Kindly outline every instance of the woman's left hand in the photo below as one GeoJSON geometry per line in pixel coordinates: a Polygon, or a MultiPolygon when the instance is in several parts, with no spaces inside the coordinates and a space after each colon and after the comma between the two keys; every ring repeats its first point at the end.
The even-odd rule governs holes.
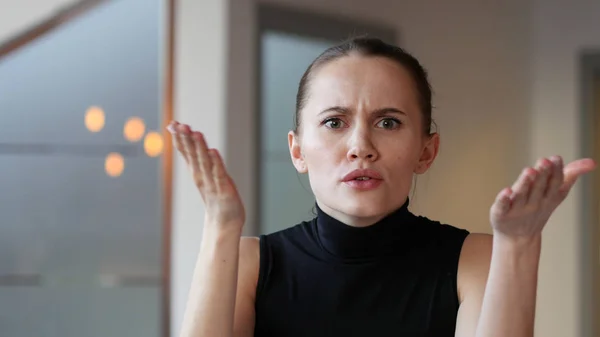
{"type": "Polygon", "coordinates": [[[548,159],[544,158],[539,160],[534,168],[526,168],[511,188],[506,188],[499,193],[490,211],[490,219],[495,235],[513,239],[526,239],[533,238],[539,235],[552,214],[567,196],[570,190],[580,176],[595,169],[596,163],[590,159],[582,159],[574,161],[563,167],[562,157],[554,156],[548,159]]]}

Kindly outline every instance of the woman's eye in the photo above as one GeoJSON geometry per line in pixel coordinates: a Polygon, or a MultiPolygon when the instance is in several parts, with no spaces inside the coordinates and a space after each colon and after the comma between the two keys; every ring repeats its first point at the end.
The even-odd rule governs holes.
{"type": "Polygon", "coordinates": [[[329,118],[331,119],[327,119],[323,124],[332,129],[338,129],[342,127],[343,127],[343,122],[338,118],[329,118]]]}
{"type": "Polygon", "coordinates": [[[397,119],[391,118],[384,118],[386,119],[382,119],[377,125],[379,127],[386,129],[394,129],[398,127],[401,123],[397,119]]]}

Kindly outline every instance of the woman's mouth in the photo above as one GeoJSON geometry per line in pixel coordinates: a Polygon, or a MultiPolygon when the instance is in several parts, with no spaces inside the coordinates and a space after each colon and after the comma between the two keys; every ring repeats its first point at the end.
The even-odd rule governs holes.
{"type": "Polygon", "coordinates": [[[380,186],[383,181],[384,180],[378,179],[374,179],[367,177],[361,177],[343,182],[350,187],[354,189],[361,190],[372,190],[380,186]]]}
{"type": "Polygon", "coordinates": [[[357,169],[347,174],[342,180],[343,183],[350,187],[354,189],[361,190],[371,190],[376,188],[382,184],[383,180],[381,174],[375,170],[369,169],[357,169]]]}

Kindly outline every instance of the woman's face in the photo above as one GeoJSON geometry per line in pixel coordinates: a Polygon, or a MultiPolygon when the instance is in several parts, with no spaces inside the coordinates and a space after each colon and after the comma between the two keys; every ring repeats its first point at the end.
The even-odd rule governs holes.
{"type": "Polygon", "coordinates": [[[308,173],[310,183],[319,207],[332,216],[350,225],[367,226],[386,216],[404,203],[410,191],[413,175],[426,172],[437,154],[439,139],[437,135],[425,135],[417,93],[412,76],[401,66],[388,58],[352,55],[343,57],[320,66],[313,74],[307,93],[307,101],[301,113],[299,133],[290,132],[288,136],[290,152],[295,167],[301,173],[308,173]]]}

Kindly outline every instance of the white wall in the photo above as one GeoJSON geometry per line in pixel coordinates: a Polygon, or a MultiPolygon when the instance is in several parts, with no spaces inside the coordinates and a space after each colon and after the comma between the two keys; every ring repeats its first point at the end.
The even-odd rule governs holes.
{"type": "MultiPolygon", "coordinates": [[[[210,146],[220,149],[230,175],[235,181],[246,208],[245,235],[255,233],[255,194],[254,147],[256,134],[254,126],[255,76],[254,32],[256,28],[254,0],[180,0],[178,4],[176,24],[176,54],[174,118],[205,133],[210,146]]],[[[183,161],[178,156],[174,164],[173,219],[171,286],[171,336],[178,336],[203,228],[203,205],[183,161]]]]}
{"type": "Polygon", "coordinates": [[[255,33],[257,29],[254,0],[229,0],[229,17],[227,51],[227,59],[228,67],[227,72],[226,109],[228,122],[227,126],[225,159],[228,171],[234,180],[245,206],[247,219],[244,229],[244,235],[251,235],[255,233],[258,226],[255,222],[256,194],[255,152],[256,136],[256,125],[260,122],[255,118],[256,90],[256,80],[255,33]]]}
{"type": "Polygon", "coordinates": [[[0,0],[0,45],[8,39],[21,32],[34,26],[40,22],[50,17],[57,11],[70,4],[77,3],[77,0],[0,0]]]}
{"type": "MultiPolygon", "coordinates": [[[[174,118],[180,122],[188,124],[204,133],[209,146],[219,149],[223,155],[226,137],[225,127],[226,111],[225,97],[227,69],[226,61],[228,28],[228,1],[216,0],[178,0],[176,27],[174,118]]],[[[184,162],[179,155],[175,153],[173,188],[171,278],[171,336],[178,336],[182,320],[196,257],[199,250],[203,225],[203,204],[184,162]]]]}
{"type": "MultiPolygon", "coordinates": [[[[574,160],[579,156],[581,145],[579,125],[580,120],[579,84],[579,54],[584,49],[600,49],[600,2],[591,0],[536,0],[533,30],[535,40],[534,51],[534,66],[532,130],[532,157],[546,156],[557,153],[564,155],[566,161],[574,160]]],[[[539,336],[582,336],[582,331],[580,326],[582,301],[579,289],[581,282],[581,274],[590,272],[580,269],[581,253],[581,201],[580,185],[577,185],[571,195],[557,211],[545,230],[539,294],[539,323],[536,328],[539,336]]]]}

